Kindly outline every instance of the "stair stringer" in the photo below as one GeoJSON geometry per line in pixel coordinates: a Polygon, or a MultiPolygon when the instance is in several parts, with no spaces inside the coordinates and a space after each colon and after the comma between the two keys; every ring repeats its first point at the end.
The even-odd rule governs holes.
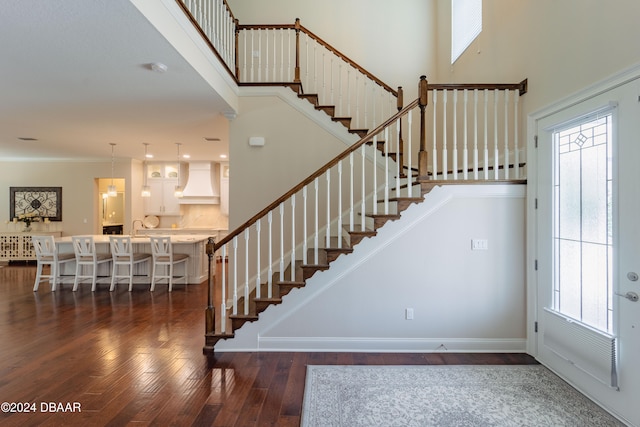
{"type": "MultiPolygon", "coordinates": [[[[328,270],[319,272],[307,280],[305,288],[294,290],[284,298],[282,304],[272,306],[260,314],[259,321],[246,324],[235,332],[235,338],[218,341],[214,351],[422,351],[486,351],[523,352],[526,348],[524,249],[524,209],[525,185],[495,185],[462,185],[437,187],[425,196],[425,202],[413,205],[404,211],[400,220],[390,222],[378,230],[377,236],[363,240],[350,255],[338,257],[328,270]],[[377,256],[397,251],[397,246],[419,234],[432,221],[440,222],[449,215],[448,210],[459,201],[481,201],[485,199],[500,206],[498,211],[504,211],[505,204],[512,208],[516,218],[490,242],[490,246],[504,239],[513,247],[501,254],[501,262],[513,271],[506,279],[495,285],[484,283],[483,277],[475,277],[476,283],[465,290],[465,295],[447,295],[450,286],[431,289],[431,295],[421,295],[421,300],[435,305],[435,312],[449,306],[455,313],[443,312],[433,321],[425,323],[424,318],[433,315],[420,308],[414,290],[408,293],[405,289],[390,299],[388,292],[395,287],[400,288],[393,280],[373,284],[367,289],[370,293],[364,304],[370,304],[367,314],[349,317],[350,310],[339,312],[333,306],[319,302],[338,295],[341,301],[347,301],[355,310],[364,303],[354,284],[347,282],[371,268],[377,256]],[[474,321],[467,306],[470,298],[487,299],[487,295],[499,297],[500,301],[509,296],[512,301],[498,309],[486,300],[479,309],[487,314],[478,321],[474,321]],[[322,330],[325,323],[342,316],[339,333],[323,335],[322,330]],[[377,336],[365,333],[359,327],[378,323],[380,332],[377,336]],[[416,320],[404,321],[404,307],[416,308],[416,320]],[[452,331],[447,322],[468,319],[456,329],[452,331]],[[390,320],[389,312],[393,318],[402,318],[402,321],[390,320]],[[476,330],[481,322],[486,330],[476,330]],[[396,322],[394,327],[386,323],[396,322]]],[[[422,260],[422,265],[429,273],[430,280],[446,281],[448,275],[461,273],[448,271],[437,271],[442,261],[436,258],[431,264],[422,260]]],[[[421,258],[414,251],[405,253],[408,258],[421,258]]],[[[478,270],[494,264],[483,262],[478,270]]],[[[442,257],[451,257],[451,253],[443,252],[442,257]]],[[[468,251],[471,245],[469,240],[464,246],[468,251]]],[[[442,224],[438,223],[431,226],[439,229],[442,224]]],[[[420,281],[421,275],[410,280],[420,281]]]]}

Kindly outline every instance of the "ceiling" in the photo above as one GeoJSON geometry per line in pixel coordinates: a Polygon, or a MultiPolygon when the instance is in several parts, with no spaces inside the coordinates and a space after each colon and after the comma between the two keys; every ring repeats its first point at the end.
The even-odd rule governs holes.
{"type": "Polygon", "coordinates": [[[220,112],[225,110],[227,104],[128,0],[21,0],[3,3],[0,15],[0,147],[0,160],[78,160],[107,159],[111,157],[111,143],[115,143],[114,157],[144,159],[144,142],[156,160],[176,160],[179,142],[181,154],[190,154],[193,160],[221,160],[220,155],[228,154],[228,122],[220,112]],[[159,62],[168,66],[164,74],[153,71],[150,64],[159,62]],[[219,138],[221,141],[208,141],[204,138],[219,138]]]}

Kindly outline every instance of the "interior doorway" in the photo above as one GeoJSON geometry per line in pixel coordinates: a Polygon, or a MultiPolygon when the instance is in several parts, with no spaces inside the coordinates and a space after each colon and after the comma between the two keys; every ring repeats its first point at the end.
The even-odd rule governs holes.
{"type": "Polygon", "coordinates": [[[98,187],[98,223],[101,234],[123,234],[125,217],[125,179],[119,178],[113,179],[98,178],[98,187]],[[112,184],[115,188],[115,193],[109,191],[112,184]]]}

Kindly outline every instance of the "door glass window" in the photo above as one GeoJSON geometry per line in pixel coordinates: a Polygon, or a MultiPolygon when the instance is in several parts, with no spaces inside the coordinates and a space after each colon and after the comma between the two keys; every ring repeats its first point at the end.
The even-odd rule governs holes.
{"type": "Polygon", "coordinates": [[[612,194],[612,115],[610,111],[575,121],[553,132],[554,154],[554,228],[553,232],[554,254],[554,310],[605,332],[612,332],[612,273],[613,269],[612,194]]]}

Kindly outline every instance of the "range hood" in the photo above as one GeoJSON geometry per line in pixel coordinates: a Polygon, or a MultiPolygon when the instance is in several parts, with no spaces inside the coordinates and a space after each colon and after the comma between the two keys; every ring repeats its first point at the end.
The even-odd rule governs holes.
{"type": "Polygon", "coordinates": [[[220,198],[215,171],[215,165],[210,162],[189,162],[188,171],[188,179],[183,191],[183,197],[179,199],[179,204],[220,204],[220,198]]]}

